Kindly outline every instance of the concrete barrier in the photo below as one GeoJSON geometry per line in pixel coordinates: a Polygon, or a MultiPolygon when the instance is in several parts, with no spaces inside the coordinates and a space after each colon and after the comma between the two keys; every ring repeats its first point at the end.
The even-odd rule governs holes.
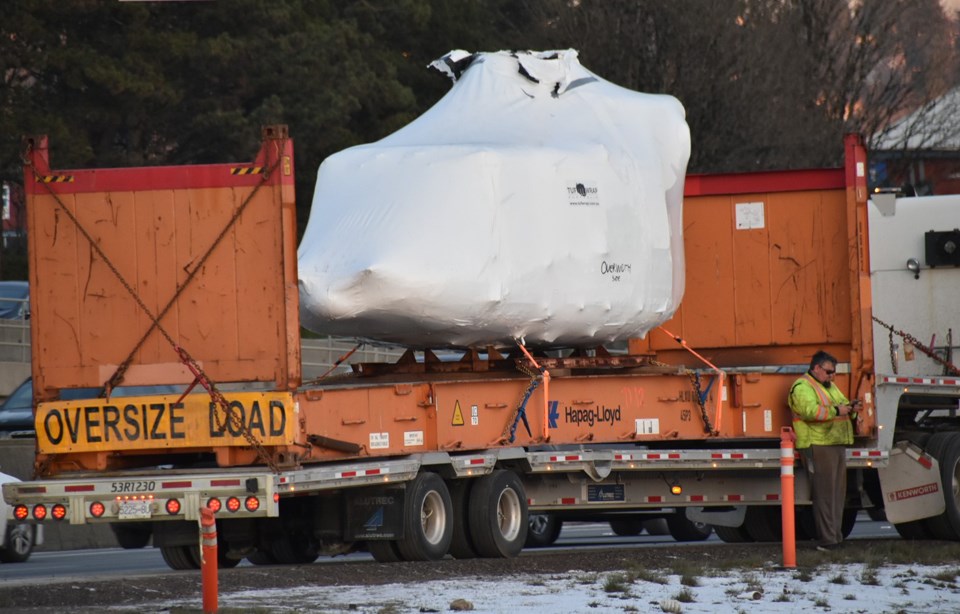
{"type": "MultiPolygon", "coordinates": [[[[119,547],[111,529],[105,524],[71,525],[65,522],[46,522],[44,526],[44,543],[37,547],[36,551],[48,551],[111,547],[119,547]]],[[[33,466],[36,444],[35,439],[16,439],[14,440],[0,440],[0,471],[23,480],[31,480],[33,476],[33,466]]]]}

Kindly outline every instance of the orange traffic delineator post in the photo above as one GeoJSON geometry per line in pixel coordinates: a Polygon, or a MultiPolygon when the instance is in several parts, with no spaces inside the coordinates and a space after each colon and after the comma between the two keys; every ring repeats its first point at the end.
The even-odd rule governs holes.
{"type": "Polygon", "coordinates": [[[218,610],[218,551],[216,525],[214,512],[204,506],[200,511],[201,539],[202,600],[203,614],[215,614],[218,610]]]}
{"type": "Polygon", "coordinates": [[[794,452],[795,434],[791,427],[781,427],[781,489],[782,523],[783,563],[784,568],[796,568],[795,500],[794,452]]]}

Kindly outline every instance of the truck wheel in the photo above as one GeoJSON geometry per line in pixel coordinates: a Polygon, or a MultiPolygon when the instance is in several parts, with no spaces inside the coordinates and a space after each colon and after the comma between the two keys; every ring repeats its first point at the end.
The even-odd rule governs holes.
{"type": "Polygon", "coordinates": [[[512,471],[497,470],[476,480],[470,497],[469,522],[470,533],[479,555],[488,558],[510,558],[518,555],[525,542],[528,525],[528,512],[525,493],[521,481],[512,471]]]}
{"type": "Polygon", "coordinates": [[[25,562],[30,556],[35,544],[36,528],[33,524],[17,523],[7,525],[5,540],[5,546],[0,549],[0,561],[7,563],[14,563],[25,562]]]}
{"type": "Polygon", "coordinates": [[[473,479],[459,479],[448,482],[448,488],[451,498],[453,514],[453,530],[449,553],[457,559],[470,559],[478,557],[469,532],[469,497],[472,489],[473,479]]]}
{"type": "Polygon", "coordinates": [[[199,557],[194,555],[190,548],[197,548],[197,546],[163,546],[160,548],[162,557],[168,566],[174,570],[193,570],[200,569],[200,564],[199,557]]]}
{"type": "Polygon", "coordinates": [[[268,551],[262,550],[257,550],[246,557],[251,564],[259,566],[277,564],[276,560],[268,551]]]}
{"type": "Polygon", "coordinates": [[[713,528],[719,538],[726,543],[746,543],[755,541],[752,538],[743,526],[737,527],[729,527],[716,525],[713,528]]]}
{"type": "Polygon", "coordinates": [[[638,536],[644,531],[644,521],[640,518],[623,517],[609,520],[610,527],[615,535],[626,537],[638,536]]]}
{"type": "Polygon", "coordinates": [[[841,533],[844,539],[848,538],[852,531],[855,525],[859,511],[858,509],[852,508],[845,508],[843,512],[841,528],[841,533]]]}
{"type": "Polygon", "coordinates": [[[392,540],[373,540],[367,542],[367,549],[377,562],[384,563],[394,563],[404,560],[397,548],[397,542],[392,540]]]}
{"type": "Polygon", "coordinates": [[[910,540],[924,540],[933,539],[933,536],[926,524],[925,519],[910,521],[893,525],[895,529],[902,538],[910,540]]]}
{"type": "Polygon", "coordinates": [[[749,541],[764,542],[777,542],[782,541],[782,516],[780,507],[750,505],[747,509],[742,528],[751,539],[749,541]]]}
{"type": "Polygon", "coordinates": [[[140,549],[145,547],[150,541],[152,530],[150,525],[111,523],[110,527],[116,539],[119,546],[124,549],[140,549]]]}
{"type": "Polygon", "coordinates": [[[684,512],[677,512],[667,517],[666,520],[670,534],[677,542],[684,542],[701,541],[705,540],[712,534],[713,530],[712,526],[708,524],[694,522],[688,519],[684,512]]]}
{"type": "Polygon", "coordinates": [[[436,473],[424,472],[417,476],[408,487],[404,510],[404,537],[397,541],[397,548],[404,560],[413,561],[439,560],[445,556],[449,550],[452,538],[454,519],[451,498],[445,483],[436,473]]]}
{"type": "Polygon", "coordinates": [[[528,514],[528,529],[524,547],[536,548],[549,546],[556,542],[562,529],[563,522],[553,514],[528,514]]]}
{"type": "Polygon", "coordinates": [[[648,534],[653,536],[664,535],[669,535],[669,528],[664,518],[655,518],[644,521],[644,528],[648,534]]]}
{"type": "Polygon", "coordinates": [[[278,564],[308,564],[314,562],[319,557],[319,553],[311,544],[310,540],[298,535],[289,533],[286,533],[279,538],[272,541],[269,545],[269,552],[278,564]]]}
{"type": "Polygon", "coordinates": [[[935,433],[928,442],[926,451],[938,460],[940,467],[940,475],[942,484],[945,510],[942,514],[925,519],[926,525],[933,537],[944,540],[960,540],[960,434],[949,432],[935,433]]]}

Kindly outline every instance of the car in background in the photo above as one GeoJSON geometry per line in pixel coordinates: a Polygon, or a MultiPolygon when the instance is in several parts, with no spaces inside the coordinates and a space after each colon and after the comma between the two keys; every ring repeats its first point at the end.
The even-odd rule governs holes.
{"type": "MultiPolygon", "coordinates": [[[[41,526],[29,523],[8,520],[9,507],[0,496],[0,562],[7,563],[25,562],[30,556],[35,546],[43,543],[43,531],[41,526]]],[[[4,473],[0,473],[0,485],[9,482],[20,481],[16,478],[4,473]]]]}
{"type": "Polygon", "coordinates": [[[25,281],[0,281],[0,319],[24,320],[29,319],[30,314],[29,295],[29,284],[25,281]]]}

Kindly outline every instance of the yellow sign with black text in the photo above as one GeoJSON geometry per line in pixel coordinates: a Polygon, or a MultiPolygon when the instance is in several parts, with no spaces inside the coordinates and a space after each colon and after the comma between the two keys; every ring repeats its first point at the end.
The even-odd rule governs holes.
{"type": "Polygon", "coordinates": [[[181,400],[179,395],[163,395],[139,397],[116,397],[109,399],[68,400],[42,403],[38,406],[35,420],[38,450],[43,453],[54,453],[173,448],[202,448],[226,446],[250,446],[244,433],[248,433],[263,445],[268,446],[293,444],[296,422],[294,401],[291,394],[278,392],[243,392],[224,394],[234,419],[228,421],[225,408],[215,404],[207,394],[190,394],[181,400]]]}

